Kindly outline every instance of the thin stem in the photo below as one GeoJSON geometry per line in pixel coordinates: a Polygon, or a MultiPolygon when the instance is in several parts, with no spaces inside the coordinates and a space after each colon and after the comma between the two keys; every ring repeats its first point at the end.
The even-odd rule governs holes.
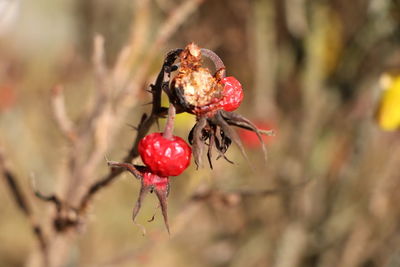
{"type": "Polygon", "coordinates": [[[201,51],[202,55],[208,58],[214,63],[216,70],[220,78],[224,78],[226,75],[225,66],[222,60],[216,53],[211,50],[205,48],[201,48],[201,51]]]}
{"type": "Polygon", "coordinates": [[[163,136],[164,138],[168,139],[172,139],[173,137],[174,123],[176,112],[176,110],[173,104],[171,103],[169,107],[168,114],[168,116],[164,131],[163,136]]]}

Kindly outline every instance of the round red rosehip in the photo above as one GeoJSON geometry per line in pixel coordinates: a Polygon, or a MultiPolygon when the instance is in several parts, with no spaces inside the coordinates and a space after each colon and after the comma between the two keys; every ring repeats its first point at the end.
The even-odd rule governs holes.
{"type": "Polygon", "coordinates": [[[238,80],[236,78],[232,77],[226,77],[222,79],[221,78],[221,82],[224,86],[223,93],[223,98],[221,101],[221,107],[226,111],[233,111],[237,109],[240,105],[242,101],[244,96],[243,93],[242,86],[238,80]]]}
{"type": "Polygon", "coordinates": [[[189,166],[191,158],[191,148],[183,139],[177,136],[173,136],[169,139],[163,137],[163,133],[153,133],[144,137],[139,143],[138,149],[141,157],[145,165],[150,169],[152,173],[165,177],[172,176],[178,176],[189,166]]]}

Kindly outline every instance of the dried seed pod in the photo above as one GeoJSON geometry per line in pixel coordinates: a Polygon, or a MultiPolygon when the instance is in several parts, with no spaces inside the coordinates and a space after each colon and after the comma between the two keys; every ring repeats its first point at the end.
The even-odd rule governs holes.
{"type": "Polygon", "coordinates": [[[255,132],[261,141],[264,152],[266,152],[264,145],[260,137],[261,131],[253,124],[248,120],[242,116],[231,112],[237,109],[240,105],[243,99],[243,91],[240,83],[235,77],[226,77],[225,70],[225,66],[220,58],[213,51],[198,47],[195,43],[190,43],[180,52],[179,56],[180,64],[177,75],[172,80],[170,87],[171,94],[169,99],[176,106],[177,110],[189,112],[196,115],[197,121],[193,128],[189,134],[188,139],[192,146],[192,151],[195,162],[197,166],[201,165],[203,152],[208,146],[207,155],[210,166],[212,168],[211,158],[213,147],[218,151],[218,158],[222,157],[231,162],[226,158],[225,154],[232,142],[238,145],[243,155],[247,158],[245,151],[239,137],[231,127],[232,126],[240,127],[255,132]],[[215,64],[215,71],[214,75],[208,68],[203,67],[202,55],[208,58],[215,64]]]}
{"type": "Polygon", "coordinates": [[[193,43],[190,43],[180,55],[180,66],[177,74],[172,81],[171,86],[172,91],[178,102],[183,107],[185,111],[194,114],[202,114],[219,108],[218,103],[222,100],[223,86],[216,77],[214,77],[208,68],[203,68],[202,66],[201,49],[193,43]]]}

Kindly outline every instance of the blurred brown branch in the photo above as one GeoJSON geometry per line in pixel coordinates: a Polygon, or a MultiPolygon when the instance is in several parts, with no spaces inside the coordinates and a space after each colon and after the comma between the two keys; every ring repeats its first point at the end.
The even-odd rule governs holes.
{"type": "MultiPolygon", "coordinates": [[[[71,120],[67,114],[62,85],[58,85],[53,88],[51,100],[55,120],[60,131],[68,141],[67,150],[56,193],[49,195],[44,195],[35,189],[35,196],[42,200],[55,206],[45,219],[50,225],[44,225],[46,232],[47,240],[45,240],[42,229],[34,220],[28,205],[13,177],[10,172],[1,165],[9,186],[20,208],[32,223],[36,235],[42,246],[42,253],[48,260],[45,265],[54,266],[60,266],[65,263],[72,238],[85,223],[87,209],[94,197],[100,190],[113,182],[124,170],[111,168],[109,172],[98,181],[94,180],[97,167],[103,162],[103,158],[110,146],[115,140],[116,135],[123,125],[129,111],[137,102],[137,95],[146,83],[150,66],[160,49],[186,19],[204,1],[200,0],[188,0],[177,6],[160,27],[150,47],[146,47],[142,32],[148,31],[150,0],[136,3],[135,15],[132,25],[131,39],[127,45],[121,49],[117,61],[113,67],[107,67],[105,59],[105,39],[100,35],[96,35],[94,39],[93,54],[92,58],[95,80],[95,91],[78,122],[71,120]],[[138,70],[132,74],[131,69],[134,65],[138,70]],[[138,59],[143,55],[139,65],[138,59]]],[[[138,156],[137,147],[139,142],[147,133],[158,118],[164,116],[166,109],[161,107],[161,93],[170,74],[170,69],[177,55],[180,50],[176,50],[167,56],[154,85],[151,85],[152,103],[152,109],[149,115],[144,114],[137,128],[136,138],[128,153],[123,159],[123,163],[131,163],[134,158],[138,156]]],[[[29,262],[29,266],[42,266],[34,256],[29,262]]]]}
{"type": "Polygon", "coordinates": [[[4,177],[6,185],[9,189],[11,196],[15,201],[18,207],[21,211],[27,218],[30,224],[31,224],[32,230],[37,240],[43,255],[43,265],[47,266],[48,264],[47,245],[47,241],[43,232],[42,228],[39,224],[34,216],[31,208],[28,203],[27,199],[20,186],[15,175],[7,168],[4,152],[0,146],[0,174],[4,177]]]}
{"type": "Polygon", "coordinates": [[[64,88],[60,85],[56,85],[52,90],[52,98],[51,96],[53,112],[54,116],[59,128],[66,138],[73,142],[75,141],[77,137],[76,134],[76,130],[73,124],[73,123],[68,116],[66,110],[65,106],[64,93],[63,95],[64,88]]]}

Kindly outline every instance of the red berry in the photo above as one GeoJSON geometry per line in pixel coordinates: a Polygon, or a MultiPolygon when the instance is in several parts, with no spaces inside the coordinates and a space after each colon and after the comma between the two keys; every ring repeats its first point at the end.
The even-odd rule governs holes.
{"type": "Polygon", "coordinates": [[[138,146],[139,153],[144,163],[153,173],[163,177],[174,176],[178,176],[189,166],[191,157],[191,148],[181,137],[174,136],[170,139],[164,138],[162,133],[153,133],[144,137],[139,143],[139,148],[138,146]]]}
{"type": "Polygon", "coordinates": [[[223,93],[223,98],[221,102],[221,107],[226,111],[233,111],[237,109],[240,105],[242,101],[244,96],[243,93],[242,86],[238,80],[236,78],[232,77],[226,77],[221,80],[221,82],[224,86],[223,93]]]}

